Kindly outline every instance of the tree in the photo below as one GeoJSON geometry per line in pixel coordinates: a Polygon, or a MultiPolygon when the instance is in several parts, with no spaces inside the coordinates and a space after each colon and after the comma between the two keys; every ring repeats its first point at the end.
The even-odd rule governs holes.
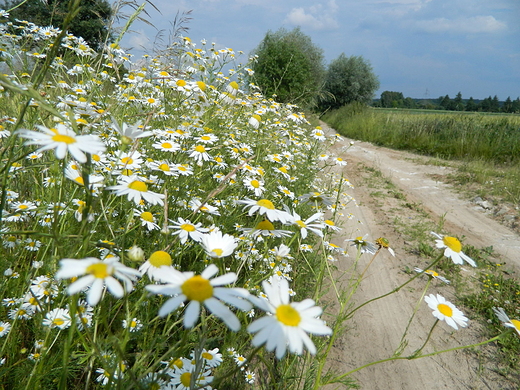
{"type": "Polygon", "coordinates": [[[377,77],[374,73],[371,64],[361,56],[353,56],[347,57],[343,52],[339,57],[330,63],[327,71],[324,89],[327,94],[322,100],[322,104],[323,108],[338,108],[342,106],[353,102],[368,103],[372,101],[375,92],[379,87],[379,81],[377,77]]]}
{"type": "Polygon", "coordinates": [[[508,113],[512,113],[513,111],[512,112],[513,107],[513,103],[509,95],[503,104],[502,111],[508,113]]]}
{"type": "Polygon", "coordinates": [[[306,105],[312,105],[322,88],[325,74],[324,58],[322,49],[312,43],[311,38],[306,35],[298,28],[288,31],[282,28],[275,32],[269,31],[259,45],[252,53],[257,57],[252,66],[254,73],[253,79],[267,97],[276,96],[276,100],[285,103],[294,103],[306,105]]]}
{"type": "Polygon", "coordinates": [[[477,111],[478,107],[478,106],[474,100],[473,97],[470,97],[467,102],[466,104],[465,111],[477,111]]]}
{"type": "Polygon", "coordinates": [[[464,103],[462,99],[462,95],[460,91],[459,91],[452,103],[453,103],[453,109],[456,111],[464,111],[464,103]]]}
{"type": "Polygon", "coordinates": [[[447,96],[441,97],[439,99],[439,105],[441,109],[445,110],[449,110],[452,104],[451,100],[448,94],[447,96]]]}
{"type": "MultiPolygon", "coordinates": [[[[107,38],[110,38],[107,24],[112,16],[112,9],[107,0],[81,0],[79,13],[73,20],[67,30],[71,34],[82,37],[92,48],[96,50],[100,48],[107,38]]],[[[16,19],[29,21],[39,26],[51,26],[61,28],[68,12],[69,0],[54,0],[40,1],[35,0],[28,1],[11,11],[9,17],[12,22],[16,19]]],[[[0,8],[9,9],[20,3],[20,0],[4,0],[3,4],[0,8]]]]}
{"type": "Polygon", "coordinates": [[[402,92],[387,91],[383,91],[381,95],[380,101],[381,107],[387,108],[391,108],[398,107],[403,100],[404,102],[404,97],[402,92]]]}

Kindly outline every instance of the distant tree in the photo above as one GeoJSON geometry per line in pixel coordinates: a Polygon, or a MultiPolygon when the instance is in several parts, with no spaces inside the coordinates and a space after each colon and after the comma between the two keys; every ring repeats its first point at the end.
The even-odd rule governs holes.
{"type": "Polygon", "coordinates": [[[511,112],[514,113],[520,113],[520,97],[517,97],[512,103],[512,107],[511,112]]]}
{"type": "Polygon", "coordinates": [[[501,111],[508,113],[512,113],[513,103],[510,97],[511,96],[508,96],[503,105],[501,109],[501,111]]]}
{"type": "Polygon", "coordinates": [[[459,91],[452,103],[453,109],[456,111],[464,111],[464,103],[463,101],[461,92],[459,91]]]}
{"type": "Polygon", "coordinates": [[[381,103],[381,107],[388,108],[398,107],[398,102],[400,102],[404,101],[404,97],[402,92],[387,91],[383,91],[381,95],[380,101],[381,103]]]}
{"type": "Polygon", "coordinates": [[[444,97],[440,97],[439,100],[439,105],[440,109],[449,110],[452,104],[449,95],[445,95],[444,97]]]}
{"type": "Polygon", "coordinates": [[[378,77],[374,74],[373,69],[369,62],[361,56],[353,56],[347,57],[343,52],[339,57],[331,62],[328,67],[324,89],[326,93],[321,101],[322,108],[338,108],[349,103],[356,102],[368,104],[372,101],[375,92],[379,87],[378,77]]]}
{"type": "Polygon", "coordinates": [[[495,95],[491,101],[491,105],[490,110],[492,112],[499,112],[500,110],[500,103],[497,95],[495,95]]]}
{"type": "Polygon", "coordinates": [[[325,76],[324,58],[322,49],[312,43],[311,38],[306,35],[298,28],[288,31],[282,28],[275,32],[269,31],[253,53],[257,57],[252,67],[255,73],[252,80],[263,90],[264,95],[270,97],[276,94],[276,100],[283,102],[311,105],[321,90],[325,76]]]}
{"type": "Polygon", "coordinates": [[[470,97],[466,102],[465,111],[477,111],[478,107],[478,106],[473,98],[474,97],[470,97]]]}
{"type": "Polygon", "coordinates": [[[403,106],[404,108],[408,108],[410,109],[415,108],[416,105],[414,100],[410,97],[406,97],[403,102],[403,106]]]}
{"type": "Polygon", "coordinates": [[[480,102],[478,106],[478,111],[489,112],[491,111],[491,103],[492,99],[490,95],[489,97],[484,99],[481,101],[480,102]]]}
{"type": "MultiPolygon", "coordinates": [[[[109,35],[107,24],[112,16],[112,8],[110,4],[107,0],[82,0],[79,13],[74,19],[68,29],[68,32],[81,37],[94,49],[99,49],[105,41],[109,35]]],[[[16,19],[29,21],[39,26],[52,26],[61,28],[68,11],[69,0],[49,0],[45,1],[33,0],[24,3],[10,12],[9,20],[13,21],[16,19]]],[[[20,0],[4,0],[0,8],[9,9],[20,3],[20,0]]]]}

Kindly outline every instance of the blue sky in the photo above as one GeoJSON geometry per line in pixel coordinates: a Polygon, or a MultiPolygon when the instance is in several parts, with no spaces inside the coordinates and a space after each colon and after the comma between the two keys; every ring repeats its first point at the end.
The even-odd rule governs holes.
{"type": "Polygon", "coordinates": [[[178,11],[192,10],[188,36],[195,42],[205,39],[209,42],[215,42],[219,48],[226,47],[249,54],[260,42],[268,30],[275,31],[282,27],[289,29],[299,26],[324,52],[326,64],[341,54],[362,56],[370,62],[382,85],[376,96],[386,90],[403,92],[405,96],[417,98],[435,98],[448,94],[452,98],[460,91],[463,97],[480,99],[496,95],[503,101],[510,95],[513,100],[520,95],[520,0],[279,0],[151,0],[160,10],[161,14],[149,7],[150,19],[156,28],[137,22],[131,28],[136,32],[127,35],[122,43],[126,47],[134,47],[133,54],[143,54],[141,47],[150,48],[158,31],[162,30],[167,34],[178,11]]]}

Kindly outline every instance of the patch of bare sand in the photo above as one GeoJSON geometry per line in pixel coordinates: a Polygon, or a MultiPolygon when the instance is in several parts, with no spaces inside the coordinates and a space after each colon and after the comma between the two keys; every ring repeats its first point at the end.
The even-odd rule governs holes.
{"type": "MultiPolygon", "coordinates": [[[[367,143],[357,142],[346,154],[341,150],[349,144],[347,140],[334,146],[333,152],[348,161],[348,166],[341,168],[345,176],[355,185],[361,183],[363,172],[355,169],[361,164],[381,170],[412,201],[421,203],[434,219],[446,218],[445,228],[454,235],[465,235],[467,243],[477,246],[494,246],[501,255],[511,255],[520,243],[519,237],[476,210],[470,203],[461,199],[445,185],[430,178],[431,173],[438,173],[441,168],[418,164],[411,154],[377,147],[367,143]]],[[[461,350],[419,359],[387,362],[365,368],[352,375],[363,390],[470,389],[518,389],[516,385],[497,374],[489,359],[479,359],[477,354],[461,350]]],[[[398,347],[410,316],[426,284],[426,279],[419,278],[398,292],[361,308],[348,324],[348,328],[336,342],[328,363],[339,373],[349,371],[368,363],[390,357],[398,347]]],[[[367,186],[359,186],[349,192],[357,201],[358,205],[351,203],[347,212],[352,213],[359,222],[345,219],[342,234],[337,236],[333,242],[344,247],[344,239],[367,235],[372,240],[382,236],[388,238],[397,253],[395,258],[385,251],[380,253],[365,276],[354,298],[354,303],[359,304],[390,291],[408,280],[410,276],[403,272],[406,267],[425,266],[424,262],[405,250],[404,238],[396,230],[388,210],[398,211],[402,220],[414,218],[412,210],[385,203],[397,203],[392,197],[375,200],[367,186]]],[[[456,331],[443,322],[439,322],[433,332],[431,340],[422,352],[424,354],[483,341],[482,330],[477,321],[470,321],[470,326],[456,331]]],[[[408,345],[401,356],[409,355],[423,344],[435,319],[427,305],[422,302],[406,337],[408,345]]],[[[428,293],[439,293],[449,300],[454,300],[453,290],[438,281],[430,286],[428,293]]],[[[341,259],[338,263],[338,280],[348,278],[354,251],[351,257],[341,259]]],[[[363,270],[371,257],[365,253],[358,264],[358,270],[363,270]]],[[[492,354],[494,346],[481,347],[482,354],[492,354]]],[[[476,271],[466,264],[462,271],[470,275],[476,271]]],[[[328,385],[324,389],[333,389],[342,387],[328,385]]],[[[517,259],[510,258],[510,263],[517,259]]]]}

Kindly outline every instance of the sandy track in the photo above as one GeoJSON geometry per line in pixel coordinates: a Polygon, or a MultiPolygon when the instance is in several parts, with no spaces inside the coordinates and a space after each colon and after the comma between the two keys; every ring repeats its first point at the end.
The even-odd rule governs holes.
{"type": "MultiPolygon", "coordinates": [[[[453,235],[466,237],[465,243],[480,247],[493,245],[496,251],[518,267],[518,259],[513,255],[520,246],[520,238],[509,230],[475,209],[474,205],[458,197],[449,186],[431,179],[431,175],[441,173],[448,168],[419,164],[415,155],[378,147],[362,142],[357,142],[345,153],[342,149],[348,145],[348,140],[335,145],[332,152],[348,161],[348,165],[343,168],[345,176],[355,185],[357,180],[355,167],[361,165],[378,169],[396,185],[406,196],[408,201],[417,202],[435,219],[445,218],[445,229],[453,235]]],[[[493,371],[494,367],[484,367],[475,355],[463,350],[411,361],[403,360],[384,363],[366,368],[353,375],[363,390],[512,389],[517,388],[493,371]]],[[[425,279],[418,279],[397,293],[372,303],[357,312],[349,328],[337,342],[329,363],[340,372],[345,372],[370,362],[390,357],[399,345],[404,330],[426,283],[425,279]]],[[[371,240],[383,236],[389,239],[397,254],[396,258],[382,252],[371,266],[355,296],[355,302],[360,303],[388,292],[410,278],[402,272],[403,267],[426,266],[413,255],[405,251],[403,238],[393,229],[387,215],[371,201],[370,189],[365,186],[359,186],[349,192],[355,197],[359,206],[352,203],[347,211],[353,213],[360,223],[346,220],[341,234],[333,241],[338,245],[345,246],[344,239],[368,234],[371,240]]],[[[422,353],[427,353],[482,341],[481,330],[476,321],[471,321],[468,328],[456,331],[442,322],[435,328],[432,339],[422,353]]],[[[410,354],[423,343],[435,320],[426,304],[422,302],[406,338],[409,343],[402,356],[410,354]]],[[[452,290],[439,283],[431,284],[428,293],[440,293],[449,300],[454,300],[452,290]]],[[[353,258],[346,258],[338,262],[338,278],[346,278],[353,258]]],[[[370,255],[363,255],[357,270],[362,269],[370,259],[370,255]]],[[[464,271],[470,275],[475,273],[472,267],[464,266],[464,271]]],[[[338,388],[330,386],[325,389],[338,388]]]]}

